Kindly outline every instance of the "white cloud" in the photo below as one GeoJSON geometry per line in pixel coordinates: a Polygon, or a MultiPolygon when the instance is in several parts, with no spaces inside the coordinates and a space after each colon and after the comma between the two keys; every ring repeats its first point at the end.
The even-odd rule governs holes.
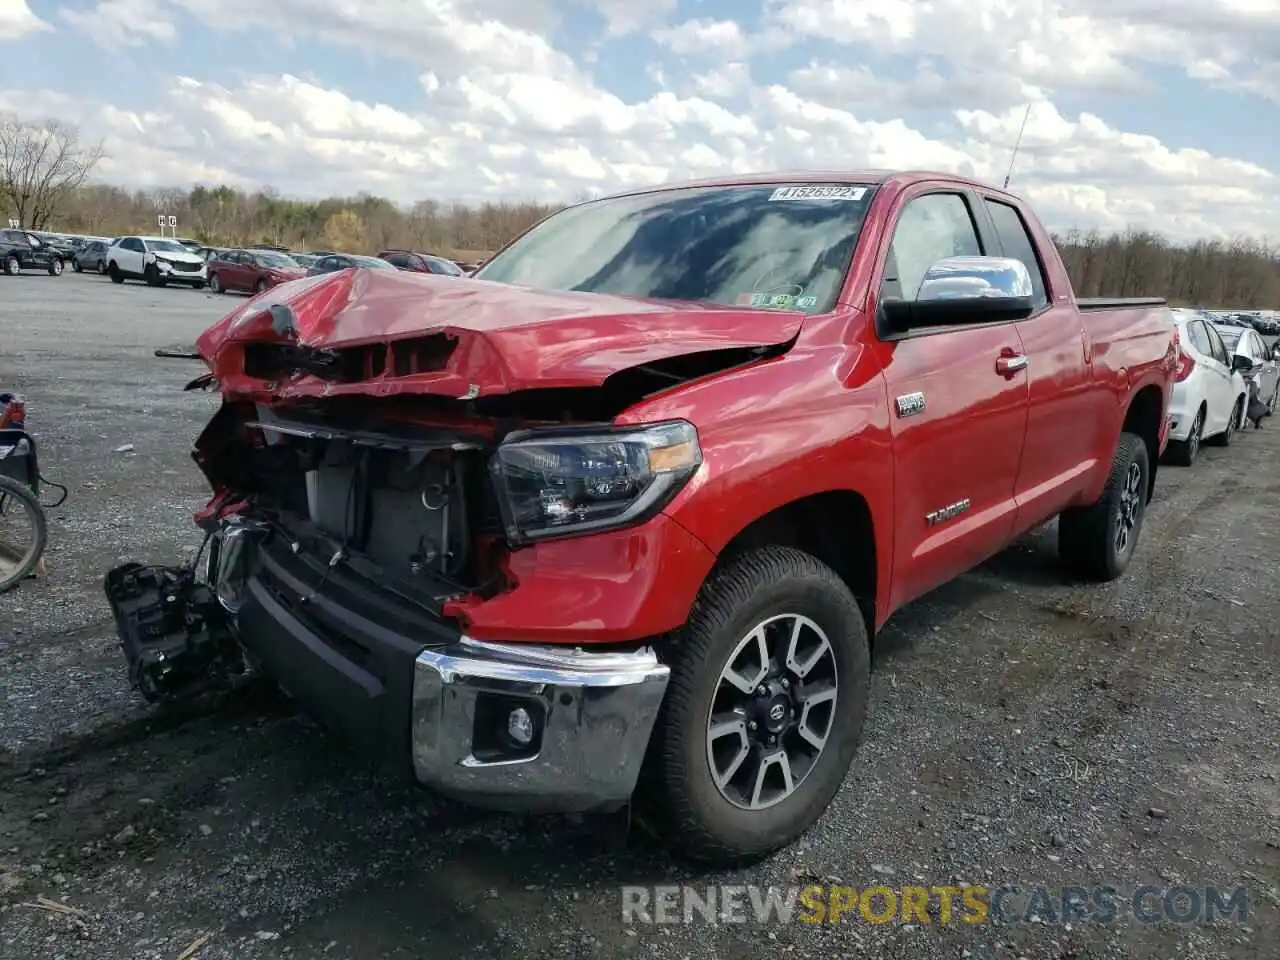
{"type": "Polygon", "coordinates": [[[1203,79],[1209,70],[1229,79],[1228,85],[1250,85],[1280,61],[1280,5],[1271,0],[930,0],[770,0],[771,26],[796,39],[818,39],[851,45],[864,44],[881,53],[904,53],[933,57],[948,65],[952,77],[962,80],[976,70],[986,75],[991,84],[1009,88],[1028,83],[1055,93],[1066,91],[1092,93],[1134,90],[1145,86],[1140,67],[1148,62],[1170,65],[1203,79]]]}
{"type": "Polygon", "coordinates": [[[0,0],[0,42],[19,40],[33,33],[52,30],[52,26],[34,14],[26,0],[0,0]]]}
{"type": "Polygon", "coordinates": [[[155,0],[101,0],[91,9],[62,8],[58,15],[75,29],[94,42],[110,50],[140,46],[150,41],[167,43],[176,40],[177,30],[171,11],[155,0]]]}
{"type": "Polygon", "coordinates": [[[677,25],[656,30],[651,34],[656,42],[677,54],[719,57],[739,59],[747,54],[749,46],[747,37],[736,22],[724,20],[695,19],[685,21],[677,25]]]}
{"type": "MultiPolygon", "coordinates": [[[[132,112],[70,96],[27,90],[0,90],[0,100],[29,115],[58,115],[108,139],[104,179],[147,186],[219,180],[312,197],[374,189],[400,201],[496,198],[557,199],[697,176],[791,168],[907,167],[953,171],[998,182],[1005,172],[1026,102],[1035,103],[1013,181],[1052,227],[1144,225],[1180,236],[1274,231],[1280,220],[1278,172],[1201,150],[1173,148],[1142,131],[1121,130],[1092,114],[1065,115],[1057,106],[1065,90],[1080,96],[1140,84],[1148,62],[1186,55],[1179,67],[1204,81],[1273,96],[1280,90],[1280,67],[1265,58],[1280,4],[1265,0],[1169,0],[1159,27],[1141,27],[1123,18],[1149,0],[1081,0],[1072,8],[1049,0],[770,0],[760,36],[726,21],[697,19],[661,26],[673,4],[573,0],[602,14],[618,34],[646,28],[670,55],[643,68],[653,95],[624,97],[600,82],[610,65],[588,68],[584,54],[594,42],[553,44],[560,2],[546,0],[416,0],[409,18],[403,0],[367,0],[355,6],[330,0],[152,0],[147,37],[181,46],[186,33],[166,34],[167,14],[196,18],[199,31],[267,31],[303,51],[314,40],[377,52],[382,70],[406,69],[420,81],[412,105],[367,102],[315,80],[288,75],[170,77],[145,87],[152,100],[132,112]],[[809,36],[870,44],[870,50],[903,55],[909,73],[850,55],[843,63],[787,56],[798,68],[783,74],[759,50],[809,36]],[[1204,7],[1212,7],[1224,23],[1207,23],[1204,7]]],[[[102,0],[94,17],[109,9],[122,15],[137,0],[102,0]]],[[[121,27],[114,43],[131,44],[137,37],[121,27]]]]}

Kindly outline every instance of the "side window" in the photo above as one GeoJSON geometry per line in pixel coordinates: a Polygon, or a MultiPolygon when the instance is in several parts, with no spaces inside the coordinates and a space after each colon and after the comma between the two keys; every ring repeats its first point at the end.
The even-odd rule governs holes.
{"type": "Polygon", "coordinates": [[[413,265],[409,256],[399,253],[389,253],[381,257],[397,268],[408,268],[413,265]]]}
{"type": "Polygon", "coordinates": [[[1210,340],[1212,356],[1224,365],[1230,365],[1230,354],[1220,336],[1212,327],[1207,327],[1207,332],[1210,340]]]}
{"type": "Polygon", "coordinates": [[[1207,356],[1212,355],[1212,348],[1203,321],[1196,320],[1187,325],[1189,340],[1198,352],[1207,356]]]}
{"type": "Polygon", "coordinates": [[[1045,306],[1048,302],[1044,273],[1028,228],[1019,211],[1013,205],[986,198],[985,205],[994,223],[1004,254],[1022,262],[1029,272],[1037,307],[1045,306]]]}
{"type": "Polygon", "coordinates": [[[127,242],[129,249],[135,252],[145,252],[146,250],[144,242],[138,238],[130,238],[127,242]]]}
{"type": "Polygon", "coordinates": [[[881,296],[915,300],[927,269],[936,261],[953,256],[976,256],[982,253],[976,229],[966,201],[960,194],[927,194],[909,201],[903,209],[896,225],[886,264],[881,296]]]}

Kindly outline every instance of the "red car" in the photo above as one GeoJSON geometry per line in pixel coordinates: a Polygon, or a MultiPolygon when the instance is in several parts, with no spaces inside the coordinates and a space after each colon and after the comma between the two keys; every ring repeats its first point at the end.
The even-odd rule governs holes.
{"type": "Polygon", "coordinates": [[[872,639],[894,611],[980,563],[1056,516],[1060,557],[1071,576],[1102,582],[1122,576],[1133,559],[1167,437],[1179,340],[1163,300],[1077,300],[1050,235],[1022,200],[992,185],[945,174],[856,172],[756,176],[660,187],[583,203],[553,214],[499,251],[467,289],[412,273],[384,270],[334,272],[268,304],[250,300],[205,331],[196,345],[224,402],[195,445],[213,497],[195,518],[212,537],[205,578],[179,568],[120,567],[108,574],[108,591],[139,688],[176,694],[190,678],[255,663],[330,728],[434,790],[506,810],[587,812],[635,804],[640,822],[688,856],[725,864],[761,857],[798,839],[841,788],[864,733],[872,639]]]}
{"type": "Polygon", "coordinates": [[[259,293],[271,287],[305,276],[307,271],[285,253],[268,250],[252,249],[231,249],[208,261],[207,266],[209,289],[213,292],[243,291],[259,293]]]}
{"type": "Polygon", "coordinates": [[[426,253],[402,250],[387,250],[379,253],[377,257],[391,263],[399,269],[407,271],[457,277],[465,276],[464,270],[454,261],[426,253]]]}

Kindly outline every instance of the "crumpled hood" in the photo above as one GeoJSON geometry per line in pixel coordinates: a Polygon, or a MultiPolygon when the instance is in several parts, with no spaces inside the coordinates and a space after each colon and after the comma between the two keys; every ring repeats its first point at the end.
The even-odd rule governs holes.
{"type": "Polygon", "coordinates": [[[535,388],[598,386],[613,373],[666,358],[728,348],[773,347],[794,340],[803,322],[803,314],[762,309],[650,300],[599,294],[543,291],[485,281],[393,270],[358,268],[286,282],[246,302],[203,333],[196,345],[225,393],[268,394],[275,398],[352,394],[381,395],[421,393],[468,398],[535,388]],[[359,350],[365,374],[337,382],[304,372],[270,385],[245,373],[246,348],[265,343],[297,345],[351,357],[359,350]],[[284,303],[293,313],[296,339],[272,328],[271,306],[284,303]]]}

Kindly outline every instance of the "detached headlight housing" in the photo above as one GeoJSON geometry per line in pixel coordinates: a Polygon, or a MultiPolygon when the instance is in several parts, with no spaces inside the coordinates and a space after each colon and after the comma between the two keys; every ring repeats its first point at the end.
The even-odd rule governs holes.
{"type": "Polygon", "coordinates": [[[627,526],[647,520],[663,508],[697,471],[703,461],[695,427],[684,420],[617,429],[529,430],[510,434],[497,449],[489,464],[507,539],[513,547],[539,540],[627,526]]]}

